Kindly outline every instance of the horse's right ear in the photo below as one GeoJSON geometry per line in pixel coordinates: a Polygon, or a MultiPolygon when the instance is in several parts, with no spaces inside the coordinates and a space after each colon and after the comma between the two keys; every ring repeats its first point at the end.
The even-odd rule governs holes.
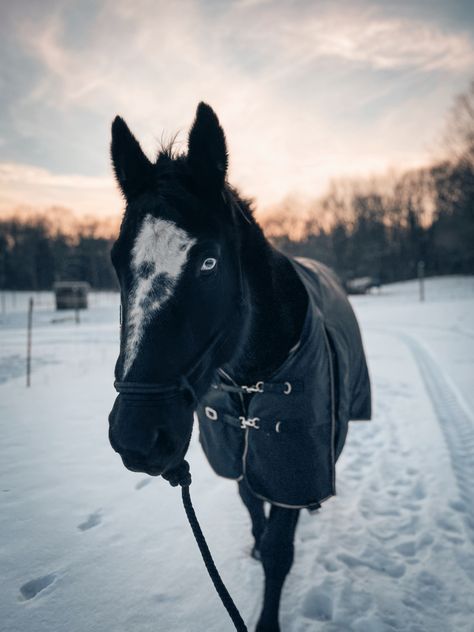
{"type": "Polygon", "coordinates": [[[143,192],[151,183],[153,179],[153,166],[142,150],[139,143],[130,131],[126,123],[121,117],[117,116],[114,120],[112,126],[111,157],[114,170],[117,181],[126,199],[129,200],[143,192]]]}

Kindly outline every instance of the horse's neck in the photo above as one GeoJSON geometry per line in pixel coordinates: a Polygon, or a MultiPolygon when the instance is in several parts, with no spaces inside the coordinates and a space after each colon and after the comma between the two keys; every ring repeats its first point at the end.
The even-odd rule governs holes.
{"type": "Polygon", "coordinates": [[[293,266],[286,257],[270,246],[257,226],[250,226],[244,236],[243,257],[243,266],[249,309],[248,320],[245,325],[243,342],[238,353],[228,365],[232,375],[238,382],[252,382],[268,378],[283,362],[291,349],[299,340],[307,308],[307,296],[306,291],[293,266]]]}

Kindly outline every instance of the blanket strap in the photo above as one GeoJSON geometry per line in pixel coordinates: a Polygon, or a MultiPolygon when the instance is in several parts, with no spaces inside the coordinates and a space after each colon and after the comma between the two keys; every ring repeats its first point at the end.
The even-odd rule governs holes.
{"type": "Polygon", "coordinates": [[[258,394],[267,393],[289,395],[293,393],[301,393],[304,389],[303,380],[292,380],[294,381],[276,382],[268,382],[260,381],[253,385],[232,385],[221,382],[212,384],[211,387],[216,390],[234,393],[258,394]]]}

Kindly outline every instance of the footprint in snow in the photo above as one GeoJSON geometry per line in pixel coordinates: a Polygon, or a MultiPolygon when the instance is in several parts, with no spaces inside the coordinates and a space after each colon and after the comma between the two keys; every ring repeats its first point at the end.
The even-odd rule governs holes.
{"type": "Polygon", "coordinates": [[[394,483],[395,485],[401,487],[405,487],[409,485],[410,483],[410,481],[404,478],[400,477],[394,481],[394,483]]]}
{"type": "Polygon", "coordinates": [[[336,572],[339,568],[339,567],[338,563],[334,560],[330,559],[327,559],[322,561],[322,563],[326,571],[331,572],[336,572]]]}
{"type": "Polygon", "coordinates": [[[415,502],[410,501],[406,501],[401,504],[403,508],[413,512],[414,511],[419,511],[421,508],[421,506],[415,502]]]}
{"type": "Polygon", "coordinates": [[[76,526],[80,531],[86,531],[99,525],[100,525],[102,520],[101,515],[101,510],[97,510],[96,512],[91,513],[85,521],[76,526]]]}
{"type": "Polygon", "coordinates": [[[434,536],[429,533],[423,533],[420,537],[418,541],[418,545],[419,549],[429,546],[434,543],[434,536]]]}
{"type": "Polygon", "coordinates": [[[367,616],[354,621],[352,629],[355,632],[384,632],[388,629],[389,630],[393,630],[393,628],[389,628],[379,619],[377,615],[373,614],[370,614],[367,616]]]}
{"type": "Polygon", "coordinates": [[[153,602],[160,604],[169,604],[178,600],[178,597],[175,595],[164,593],[160,593],[158,592],[150,595],[150,597],[153,602]]]}
{"type": "Polygon", "coordinates": [[[435,521],[438,527],[442,529],[447,532],[454,533],[460,533],[461,531],[458,525],[450,518],[443,515],[439,515],[435,521]]]}
{"type": "Polygon", "coordinates": [[[366,550],[364,554],[359,558],[353,556],[346,553],[341,553],[337,555],[338,559],[351,568],[354,568],[358,566],[365,566],[374,570],[390,576],[394,578],[400,578],[405,574],[406,568],[405,564],[395,562],[385,555],[384,553],[373,550],[366,550]]]}
{"type": "Polygon", "coordinates": [[[27,582],[20,587],[21,600],[28,601],[36,597],[40,593],[50,586],[56,581],[57,577],[54,573],[33,579],[27,582]]]}
{"type": "Polygon", "coordinates": [[[460,500],[454,500],[449,503],[451,508],[458,512],[463,513],[467,512],[466,511],[466,507],[465,503],[460,500]]]}
{"type": "Polygon", "coordinates": [[[416,554],[418,549],[417,545],[415,541],[405,541],[395,546],[395,550],[401,554],[406,557],[412,557],[416,554]]]}
{"type": "Polygon", "coordinates": [[[333,614],[333,603],[330,595],[325,592],[323,587],[319,586],[311,589],[306,595],[303,604],[303,615],[307,618],[320,621],[331,621],[333,614]]]}
{"type": "Polygon", "coordinates": [[[341,607],[351,615],[351,618],[358,613],[367,613],[372,607],[374,600],[373,596],[364,590],[359,588],[352,582],[346,580],[341,593],[340,598],[341,607]]]}
{"type": "Polygon", "coordinates": [[[137,490],[139,490],[145,487],[151,483],[152,479],[153,478],[149,477],[147,478],[141,479],[140,481],[136,483],[135,488],[137,490]]]}
{"type": "Polygon", "coordinates": [[[426,571],[421,571],[416,578],[418,586],[417,591],[417,595],[422,597],[423,602],[423,596],[428,596],[434,598],[439,594],[441,594],[444,588],[444,583],[434,575],[426,571]]]}
{"type": "Polygon", "coordinates": [[[421,480],[417,481],[413,489],[413,493],[414,497],[418,500],[423,500],[426,496],[426,494],[425,489],[423,484],[421,480]]]}

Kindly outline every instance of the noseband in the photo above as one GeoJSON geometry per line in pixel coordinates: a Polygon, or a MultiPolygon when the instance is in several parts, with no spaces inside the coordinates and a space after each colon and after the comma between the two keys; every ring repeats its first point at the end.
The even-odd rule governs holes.
{"type": "MultiPolygon", "coordinates": [[[[202,360],[203,356],[211,353],[215,347],[222,345],[228,337],[228,332],[217,332],[213,337],[206,347],[204,351],[199,354],[196,360],[186,372],[174,380],[153,383],[124,381],[114,381],[114,388],[120,394],[124,394],[148,396],[154,400],[162,400],[174,398],[183,394],[188,395],[194,406],[199,402],[196,393],[196,387],[204,372],[204,368],[202,360]]],[[[242,310],[243,302],[239,300],[239,310],[239,314],[242,310]]]]}

